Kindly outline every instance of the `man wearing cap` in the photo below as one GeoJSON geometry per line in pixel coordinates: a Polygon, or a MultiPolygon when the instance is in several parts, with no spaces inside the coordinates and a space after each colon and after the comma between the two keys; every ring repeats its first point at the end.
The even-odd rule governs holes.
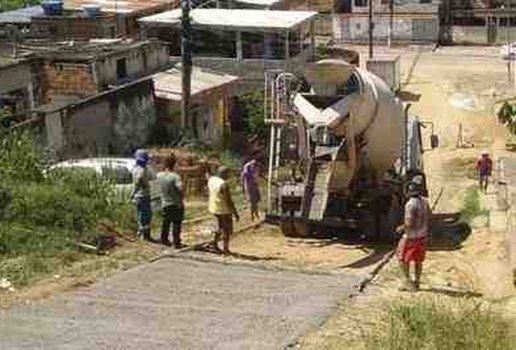
{"type": "Polygon", "coordinates": [[[150,157],[147,151],[139,149],[135,153],[136,166],[133,171],[133,179],[134,189],[131,197],[134,201],[136,205],[138,226],[139,226],[138,235],[141,239],[150,241],[152,213],[151,203],[150,186],[151,175],[148,169],[148,165],[150,157]]]}
{"type": "Polygon", "coordinates": [[[219,167],[217,171],[216,175],[210,177],[208,181],[209,200],[208,205],[209,212],[214,215],[217,221],[217,229],[215,232],[213,246],[217,251],[221,251],[218,245],[221,237],[223,241],[223,253],[228,254],[229,252],[229,243],[230,237],[233,232],[233,215],[236,221],[240,219],[231,196],[231,192],[227,181],[229,177],[229,170],[225,167],[219,167]]]}
{"type": "Polygon", "coordinates": [[[431,215],[431,210],[429,205],[427,199],[422,196],[422,186],[417,182],[412,181],[408,187],[408,191],[409,199],[405,205],[404,222],[396,231],[404,233],[398,245],[398,256],[405,279],[406,285],[402,287],[402,290],[419,290],[423,264],[425,257],[428,232],[431,215]],[[410,276],[410,264],[412,261],[415,265],[415,279],[412,283],[410,276]]]}
{"type": "Polygon", "coordinates": [[[488,153],[485,149],[481,154],[481,156],[477,162],[477,169],[479,177],[479,183],[481,191],[487,192],[488,182],[492,172],[493,163],[488,153]]]}

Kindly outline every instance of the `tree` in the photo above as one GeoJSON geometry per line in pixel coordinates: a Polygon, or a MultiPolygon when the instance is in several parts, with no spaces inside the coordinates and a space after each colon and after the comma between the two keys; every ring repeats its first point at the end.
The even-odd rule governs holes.
{"type": "Polygon", "coordinates": [[[516,134],[516,105],[512,105],[507,102],[504,102],[504,103],[498,112],[497,116],[499,121],[506,126],[511,133],[516,134]]]}
{"type": "Polygon", "coordinates": [[[2,0],[0,3],[0,12],[16,9],[39,4],[42,0],[2,0]]]}

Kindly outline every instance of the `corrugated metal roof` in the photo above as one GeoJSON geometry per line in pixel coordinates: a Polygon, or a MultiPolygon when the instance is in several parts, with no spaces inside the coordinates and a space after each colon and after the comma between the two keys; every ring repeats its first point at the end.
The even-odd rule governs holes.
{"type": "MultiPolygon", "coordinates": [[[[181,66],[178,65],[173,68],[163,72],[158,73],[152,76],[156,97],[174,101],[181,101],[182,82],[181,79],[181,66]]],[[[230,75],[202,69],[198,67],[192,67],[191,86],[191,94],[193,97],[198,94],[205,92],[211,89],[235,82],[240,78],[230,75]]]]}
{"type": "Polygon", "coordinates": [[[27,24],[31,23],[31,16],[38,16],[43,15],[43,10],[41,6],[34,6],[32,7],[28,7],[10,11],[0,12],[0,24],[27,24]]]}
{"type": "Polygon", "coordinates": [[[274,5],[284,2],[284,0],[235,0],[235,2],[245,4],[267,8],[271,7],[274,5]]]}
{"type": "MultiPolygon", "coordinates": [[[[286,11],[264,10],[240,9],[193,9],[190,14],[192,25],[194,27],[204,27],[233,30],[237,29],[242,31],[249,30],[255,31],[282,30],[291,29],[316,16],[318,12],[310,11],[286,11]]],[[[170,26],[171,25],[179,25],[182,11],[178,9],[140,18],[138,21],[145,24],[170,26]]]]}
{"type": "Polygon", "coordinates": [[[100,6],[102,12],[120,13],[121,14],[125,13],[128,14],[141,11],[149,10],[153,8],[158,8],[163,6],[169,4],[171,8],[175,8],[179,4],[179,0],[106,0],[65,0],[64,8],[68,10],[82,10],[84,5],[89,5],[96,4],[100,6]]]}

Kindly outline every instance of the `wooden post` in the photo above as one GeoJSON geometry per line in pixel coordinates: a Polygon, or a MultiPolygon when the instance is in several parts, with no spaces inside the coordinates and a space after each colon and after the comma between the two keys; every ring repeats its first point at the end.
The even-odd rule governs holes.
{"type": "Polygon", "coordinates": [[[148,40],[147,39],[147,28],[145,24],[141,23],[140,28],[140,37],[142,41],[148,40]]]}
{"type": "Polygon", "coordinates": [[[236,31],[236,52],[237,68],[238,74],[242,74],[243,53],[242,36],[240,31],[236,31]]]}
{"type": "Polygon", "coordinates": [[[181,112],[181,122],[183,129],[188,126],[190,119],[190,107],[191,85],[191,71],[192,67],[191,44],[190,5],[190,0],[181,0],[181,7],[182,11],[181,22],[181,31],[182,39],[181,44],[182,70],[182,89],[181,112]]]}
{"type": "Polygon", "coordinates": [[[301,55],[303,54],[304,46],[304,27],[302,24],[299,28],[298,32],[299,46],[299,54],[301,55]]]}
{"type": "Polygon", "coordinates": [[[314,60],[316,55],[315,38],[314,28],[314,24],[313,20],[310,20],[310,29],[309,27],[310,34],[309,32],[310,37],[311,55],[311,59],[314,60]]]}
{"type": "Polygon", "coordinates": [[[285,60],[287,63],[288,64],[290,60],[290,55],[289,30],[286,30],[285,33],[285,60]]]}

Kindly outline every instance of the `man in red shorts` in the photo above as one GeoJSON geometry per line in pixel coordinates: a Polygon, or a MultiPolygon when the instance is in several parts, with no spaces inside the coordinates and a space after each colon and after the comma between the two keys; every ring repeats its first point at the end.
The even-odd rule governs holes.
{"type": "Polygon", "coordinates": [[[431,216],[431,211],[427,199],[422,196],[422,186],[416,182],[411,182],[408,187],[408,195],[410,197],[405,206],[404,224],[397,228],[397,232],[404,232],[398,246],[398,256],[402,270],[406,279],[406,285],[402,287],[402,290],[419,290],[423,264],[425,257],[429,224],[431,216]],[[410,276],[410,264],[412,261],[415,265],[415,279],[412,283],[410,276]]]}

